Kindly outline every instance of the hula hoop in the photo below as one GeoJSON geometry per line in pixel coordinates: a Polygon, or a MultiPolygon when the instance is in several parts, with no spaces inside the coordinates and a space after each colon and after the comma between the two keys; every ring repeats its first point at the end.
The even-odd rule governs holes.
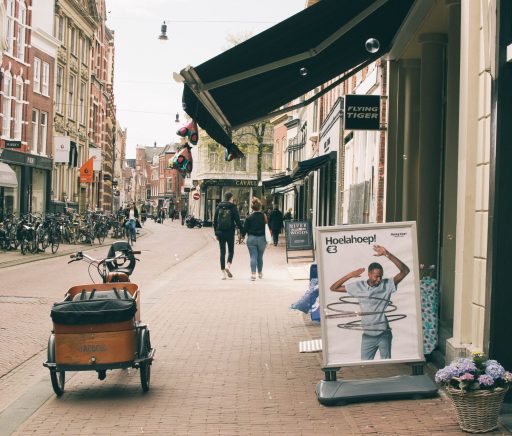
{"type": "Polygon", "coordinates": [[[384,310],[375,312],[352,311],[343,309],[339,309],[335,306],[351,304],[360,306],[359,300],[361,297],[347,296],[341,296],[337,302],[327,304],[326,308],[336,313],[325,314],[327,319],[336,318],[349,318],[376,315],[384,315],[385,320],[366,325],[362,325],[362,319],[359,319],[338,324],[337,327],[350,330],[373,331],[384,331],[389,329],[388,324],[402,319],[407,318],[407,314],[392,314],[397,310],[397,306],[389,299],[367,296],[369,297],[362,297],[369,300],[375,300],[383,302],[387,304],[384,310]],[[380,325],[385,325],[385,328],[372,328],[380,325]]]}

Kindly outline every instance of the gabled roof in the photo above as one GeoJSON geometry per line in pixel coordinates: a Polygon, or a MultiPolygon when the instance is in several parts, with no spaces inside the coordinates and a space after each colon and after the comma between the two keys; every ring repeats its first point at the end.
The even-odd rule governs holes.
{"type": "Polygon", "coordinates": [[[145,159],[146,161],[151,162],[153,161],[153,157],[159,155],[164,149],[164,147],[146,147],[145,150],[145,159]]]}

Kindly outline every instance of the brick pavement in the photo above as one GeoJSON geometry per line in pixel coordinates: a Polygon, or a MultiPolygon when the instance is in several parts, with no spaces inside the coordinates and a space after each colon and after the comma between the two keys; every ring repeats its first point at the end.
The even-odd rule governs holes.
{"type": "MultiPolygon", "coordinates": [[[[16,434],[112,435],[153,434],[193,435],[214,434],[224,435],[279,434],[357,435],[362,434],[417,435],[460,434],[450,402],[444,395],[433,399],[388,401],[333,407],[321,406],[316,399],[315,386],[322,376],[319,355],[298,353],[298,341],[320,337],[319,327],[298,312],[288,310],[289,305],[303,294],[307,285],[307,281],[293,280],[288,272],[283,247],[270,247],[265,256],[264,280],[249,281],[248,257],[245,246],[237,246],[232,280],[221,281],[218,277],[217,247],[213,240],[182,266],[172,268],[159,278],[163,284],[145,304],[143,299],[142,318],[150,325],[153,344],[157,351],[152,373],[151,389],[146,395],[141,392],[138,372],[134,370],[109,371],[106,381],[98,381],[94,373],[77,373],[66,383],[66,392],[62,398],[51,397],[18,430],[16,434]]],[[[347,378],[364,378],[409,373],[407,365],[392,364],[375,367],[352,367],[343,371],[347,378]]]]}

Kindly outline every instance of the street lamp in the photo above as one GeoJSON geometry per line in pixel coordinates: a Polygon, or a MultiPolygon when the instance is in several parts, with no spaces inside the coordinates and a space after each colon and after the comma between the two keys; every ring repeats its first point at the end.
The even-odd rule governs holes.
{"type": "Polygon", "coordinates": [[[167,26],[165,21],[163,21],[163,23],[161,26],[161,33],[158,39],[164,41],[168,40],[167,34],[167,26]]]}

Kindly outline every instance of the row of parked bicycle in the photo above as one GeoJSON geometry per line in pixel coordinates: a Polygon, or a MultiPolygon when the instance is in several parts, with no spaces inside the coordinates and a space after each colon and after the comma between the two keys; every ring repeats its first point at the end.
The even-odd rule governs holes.
{"type": "Polygon", "coordinates": [[[125,229],[123,225],[124,214],[108,215],[101,213],[87,211],[80,214],[48,214],[44,215],[28,213],[19,218],[12,215],[7,217],[0,224],[0,249],[7,250],[15,250],[20,248],[22,254],[44,252],[49,247],[52,253],[56,253],[61,243],[74,244],[88,244],[93,245],[96,240],[99,244],[103,244],[104,240],[110,233],[110,237],[119,239],[125,237],[125,229]]]}

